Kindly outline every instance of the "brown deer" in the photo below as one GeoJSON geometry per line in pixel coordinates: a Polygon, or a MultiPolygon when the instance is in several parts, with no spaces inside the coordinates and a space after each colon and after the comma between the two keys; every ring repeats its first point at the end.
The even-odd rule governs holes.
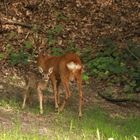
{"type": "Polygon", "coordinates": [[[40,107],[40,114],[43,114],[43,89],[44,91],[47,87],[48,81],[50,76],[53,71],[53,69],[51,66],[48,70],[47,74],[45,73],[43,73],[43,78],[39,78],[37,74],[32,72],[29,72],[25,77],[25,88],[23,100],[22,109],[26,108],[25,107],[26,102],[27,98],[28,94],[29,95],[31,91],[31,89],[35,89],[38,95],[40,107]]]}
{"type": "Polygon", "coordinates": [[[65,90],[66,94],[65,93],[65,98],[60,108],[60,112],[61,111],[63,110],[67,100],[70,96],[71,94],[69,88],[69,81],[74,81],[74,79],[77,83],[79,95],[79,117],[83,116],[82,115],[82,102],[83,98],[82,87],[82,71],[83,67],[79,57],[77,54],[73,53],[67,53],[61,56],[50,56],[46,54],[48,53],[41,52],[38,57],[37,60],[37,64],[41,72],[45,72],[45,73],[52,67],[53,67],[53,71],[51,75],[50,76],[50,81],[51,79],[54,94],[55,104],[55,108],[58,108],[59,100],[59,86],[61,82],[65,90]]]}

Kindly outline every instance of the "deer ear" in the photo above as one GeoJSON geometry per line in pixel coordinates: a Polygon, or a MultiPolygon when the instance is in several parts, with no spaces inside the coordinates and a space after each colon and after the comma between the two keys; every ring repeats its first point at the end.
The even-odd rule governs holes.
{"type": "Polygon", "coordinates": [[[42,67],[38,67],[40,73],[43,73],[43,71],[42,67]]]}

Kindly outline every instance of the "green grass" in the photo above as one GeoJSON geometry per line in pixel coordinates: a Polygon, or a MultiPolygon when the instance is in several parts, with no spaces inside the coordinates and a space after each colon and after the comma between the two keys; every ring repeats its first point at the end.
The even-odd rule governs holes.
{"type": "Polygon", "coordinates": [[[32,133],[28,134],[25,134],[21,132],[22,131],[15,129],[10,130],[12,131],[2,131],[4,132],[0,133],[0,136],[1,140],[46,140],[45,137],[37,135],[38,134],[30,134],[32,133]]]}
{"type": "MultiPolygon", "coordinates": [[[[72,140],[106,140],[109,138],[114,138],[114,140],[135,140],[134,137],[140,138],[140,118],[129,117],[124,119],[118,117],[116,118],[112,118],[98,106],[88,107],[84,110],[84,114],[82,118],[80,119],[79,120],[77,110],[75,107],[71,106],[66,106],[65,111],[59,114],[54,112],[54,107],[48,103],[46,104],[45,108],[45,112],[42,118],[46,118],[44,122],[45,124],[46,122],[47,129],[47,133],[45,134],[39,134],[39,130],[38,126],[34,127],[31,125],[29,129],[33,130],[31,131],[23,131],[21,126],[22,122],[20,122],[20,114],[24,112],[20,111],[19,104],[15,102],[14,104],[13,102],[13,110],[17,112],[15,114],[15,118],[13,121],[12,129],[6,129],[1,127],[0,130],[0,139],[3,140],[40,140],[72,140]]],[[[35,105],[27,107],[27,105],[26,110],[23,111],[29,112],[35,117],[37,117],[39,111],[38,104],[34,104],[35,105]]],[[[11,102],[7,103],[3,102],[1,102],[0,106],[7,107],[8,105],[11,106],[11,102]]]]}

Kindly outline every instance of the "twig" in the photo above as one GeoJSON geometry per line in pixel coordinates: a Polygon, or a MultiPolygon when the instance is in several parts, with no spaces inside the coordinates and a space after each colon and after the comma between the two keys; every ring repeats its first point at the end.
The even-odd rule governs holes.
{"type": "Polygon", "coordinates": [[[7,5],[5,1],[5,0],[4,1],[4,3],[3,1],[6,13],[6,17],[8,14],[7,5]]]}
{"type": "Polygon", "coordinates": [[[4,24],[15,25],[16,25],[28,28],[30,29],[33,28],[33,25],[21,23],[13,21],[9,22],[5,22],[4,24]]]}
{"type": "Polygon", "coordinates": [[[138,60],[140,60],[140,58],[135,55],[129,48],[128,46],[127,48],[128,52],[134,57],[138,60]]]}
{"type": "MultiPolygon", "coordinates": [[[[33,29],[36,25],[32,25],[23,23],[10,20],[6,21],[5,20],[3,24],[14,25],[21,26],[29,29],[33,29]]],[[[36,28],[36,31],[40,32],[44,34],[48,34],[40,28],[36,28]]]]}
{"type": "Polygon", "coordinates": [[[25,41],[27,39],[30,33],[29,31],[25,37],[25,41]]]}

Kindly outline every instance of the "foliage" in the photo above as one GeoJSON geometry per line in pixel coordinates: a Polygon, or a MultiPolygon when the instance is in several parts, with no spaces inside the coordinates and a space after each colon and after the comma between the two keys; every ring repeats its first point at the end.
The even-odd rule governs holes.
{"type": "Polygon", "coordinates": [[[92,61],[89,63],[89,67],[92,71],[92,73],[98,76],[102,76],[100,77],[104,76],[102,74],[109,76],[111,74],[122,74],[127,71],[127,70],[124,64],[115,59],[111,57],[98,57],[96,58],[92,61]]]}
{"type": "Polygon", "coordinates": [[[19,53],[13,52],[11,53],[9,57],[9,63],[13,65],[20,64],[20,63],[23,64],[27,64],[28,62],[28,54],[24,52],[22,50],[18,52],[19,53]]]}
{"type": "Polygon", "coordinates": [[[31,49],[32,48],[32,44],[28,39],[26,42],[25,40],[25,44],[24,48],[31,49]]]}
{"type": "Polygon", "coordinates": [[[60,48],[56,48],[54,47],[51,49],[52,55],[58,56],[62,54],[62,49],[60,48]]]}
{"type": "Polygon", "coordinates": [[[32,55],[34,54],[30,54],[29,51],[30,50],[32,50],[32,43],[28,40],[24,42],[24,46],[23,47],[18,49],[18,51],[13,49],[12,50],[12,46],[8,46],[10,51],[9,52],[9,62],[11,65],[15,65],[20,64],[24,65],[28,64],[28,62],[29,58],[34,57],[32,55]]]}
{"type": "Polygon", "coordinates": [[[64,27],[60,24],[56,25],[53,29],[49,29],[47,32],[47,36],[48,42],[47,41],[48,45],[49,46],[54,46],[56,42],[56,37],[62,32],[63,28],[64,27]]]}
{"type": "Polygon", "coordinates": [[[4,53],[0,53],[0,59],[1,61],[4,57],[4,53]]]}
{"type": "Polygon", "coordinates": [[[70,40],[68,40],[67,45],[66,49],[65,47],[65,52],[76,52],[74,53],[80,54],[80,48],[76,47],[76,43],[74,41],[70,40]]]}
{"type": "Polygon", "coordinates": [[[69,19],[61,12],[57,12],[56,14],[57,14],[56,20],[59,22],[60,21],[64,20],[65,21],[69,19]]]}
{"type": "Polygon", "coordinates": [[[127,45],[127,48],[119,50],[117,46],[110,38],[104,38],[106,39],[99,40],[99,45],[102,46],[98,51],[95,59],[89,59],[87,65],[90,71],[90,74],[96,77],[100,80],[107,80],[111,83],[115,84],[118,83],[123,86],[123,91],[126,93],[130,93],[139,92],[140,90],[139,86],[138,86],[140,82],[140,68],[138,64],[139,58],[138,53],[133,53],[137,50],[138,51],[139,50],[139,46],[138,45],[131,42],[130,44],[130,41],[127,45]]]}
{"type": "Polygon", "coordinates": [[[87,72],[83,72],[82,76],[83,82],[84,80],[86,84],[89,84],[89,77],[87,72]]]}
{"type": "Polygon", "coordinates": [[[139,88],[140,82],[140,45],[136,43],[131,40],[130,39],[127,43],[127,47],[123,49],[122,54],[125,54],[121,56],[123,57],[122,58],[125,62],[129,70],[128,71],[127,75],[128,79],[126,83],[129,85],[125,87],[125,90],[131,89],[131,91],[140,92],[140,86],[139,88]]]}

